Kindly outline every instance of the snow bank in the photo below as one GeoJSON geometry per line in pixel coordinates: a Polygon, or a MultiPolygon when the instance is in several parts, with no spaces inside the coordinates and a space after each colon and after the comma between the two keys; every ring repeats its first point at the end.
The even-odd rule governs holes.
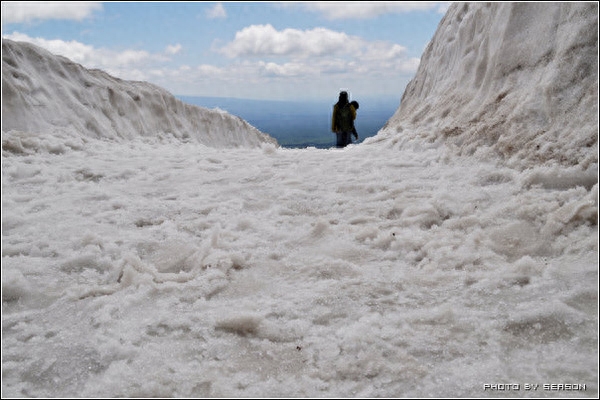
{"type": "Polygon", "coordinates": [[[417,74],[407,87],[398,110],[381,133],[403,143],[419,138],[427,142],[443,142],[459,154],[474,155],[482,159],[498,157],[508,165],[525,168],[544,163],[564,165],[580,165],[584,170],[598,162],[598,2],[542,3],[454,3],[441,22],[434,37],[423,54],[417,74]]]}
{"type": "Polygon", "coordinates": [[[70,148],[80,148],[88,138],[118,140],[142,137],[152,140],[174,140],[192,141],[214,147],[259,147],[264,143],[275,143],[274,139],[262,133],[238,117],[216,110],[210,110],[183,103],[163,89],[145,82],[124,81],[97,70],[89,70],[63,57],[57,56],[31,44],[2,39],[2,130],[7,133],[3,139],[3,148],[16,152],[24,152],[42,149],[52,153],[61,153],[70,148]]]}

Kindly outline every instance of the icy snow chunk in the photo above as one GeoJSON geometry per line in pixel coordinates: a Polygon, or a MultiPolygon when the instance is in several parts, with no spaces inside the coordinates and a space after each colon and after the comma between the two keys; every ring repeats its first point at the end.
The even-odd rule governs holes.
{"type": "Polygon", "coordinates": [[[598,175],[597,168],[593,169],[582,170],[579,168],[562,168],[555,167],[551,168],[540,168],[536,169],[530,173],[522,180],[525,187],[530,187],[538,185],[544,188],[549,189],[564,190],[580,186],[582,186],[589,190],[598,182],[598,175]]]}
{"type": "Polygon", "coordinates": [[[241,336],[245,336],[256,333],[260,324],[261,324],[263,318],[260,316],[252,314],[243,314],[239,315],[234,315],[226,317],[218,321],[215,326],[215,329],[231,333],[234,333],[241,336]]]}

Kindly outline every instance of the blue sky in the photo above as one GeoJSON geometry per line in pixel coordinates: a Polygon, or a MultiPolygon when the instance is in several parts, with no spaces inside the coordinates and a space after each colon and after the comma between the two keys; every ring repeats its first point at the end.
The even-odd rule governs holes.
{"type": "Polygon", "coordinates": [[[421,54],[432,37],[450,3],[404,2],[105,2],[8,2],[2,1],[2,37],[8,39],[33,43],[90,68],[98,68],[122,79],[148,81],[164,88],[176,95],[233,97],[259,99],[336,99],[339,89],[346,88],[356,98],[379,97],[400,97],[406,85],[415,74],[421,54]]]}

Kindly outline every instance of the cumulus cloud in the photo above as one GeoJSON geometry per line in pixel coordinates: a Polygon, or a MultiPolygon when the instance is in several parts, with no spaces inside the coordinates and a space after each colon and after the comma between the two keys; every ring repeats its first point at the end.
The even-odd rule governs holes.
{"type": "Polygon", "coordinates": [[[364,41],[357,37],[353,37],[341,32],[337,32],[323,28],[316,28],[309,30],[285,29],[278,32],[271,24],[265,25],[252,25],[237,32],[234,40],[219,50],[223,54],[230,58],[241,57],[286,56],[299,57],[330,56],[334,54],[354,52],[364,45],[364,41]]]}
{"type": "MultiPolygon", "coordinates": [[[[309,30],[285,29],[278,32],[272,25],[252,25],[237,32],[234,40],[217,50],[221,53],[231,58],[261,58],[265,59],[276,57],[290,61],[280,64],[276,64],[271,60],[260,65],[262,70],[274,75],[285,76],[298,75],[302,71],[315,71],[326,72],[331,70],[330,65],[336,65],[335,69],[341,71],[350,67],[352,61],[360,60],[363,66],[392,68],[402,65],[412,65],[412,62],[407,63],[406,48],[398,44],[382,41],[368,41],[356,36],[352,36],[323,28],[316,28],[309,30]]],[[[407,67],[402,67],[403,73],[407,67]]]]}
{"type": "Polygon", "coordinates": [[[167,46],[166,53],[172,55],[174,55],[180,52],[182,48],[183,47],[179,44],[175,44],[177,45],[171,45],[167,46]]]}
{"type": "Polygon", "coordinates": [[[88,68],[97,68],[122,79],[152,82],[177,94],[233,96],[255,96],[266,91],[271,96],[287,96],[296,88],[303,88],[315,92],[328,91],[351,83],[354,89],[362,87],[381,92],[389,91],[390,87],[402,89],[419,65],[419,58],[407,58],[405,47],[385,41],[367,41],[362,38],[321,28],[304,31],[291,29],[278,31],[269,25],[250,27],[238,32],[237,38],[219,51],[234,58],[228,63],[188,65],[178,65],[169,57],[181,53],[182,47],[179,43],[167,46],[163,52],[157,53],[133,49],[115,51],[107,48],[99,48],[75,41],[50,40],[14,33],[5,37],[11,40],[33,43],[55,54],[64,56],[88,68]]]}
{"type": "Polygon", "coordinates": [[[89,17],[96,11],[102,10],[102,3],[98,2],[29,2],[2,2],[1,9],[3,23],[15,23],[30,22],[36,20],[46,20],[50,19],[65,20],[82,20],[89,17]]]}
{"type": "Polygon", "coordinates": [[[386,42],[379,41],[377,42],[370,42],[368,46],[363,46],[360,56],[361,59],[372,61],[382,61],[398,59],[403,57],[406,53],[406,48],[400,45],[386,42]]]}
{"type": "MultiPolygon", "coordinates": [[[[4,37],[11,40],[28,42],[43,48],[54,54],[63,56],[88,68],[97,68],[102,69],[110,73],[121,69],[132,68],[130,71],[134,71],[133,67],[137,67],[142,68],[150,62],[164,62],[168,60],[167,56],[163,54],[154,54],[141,50],[131,50],[115,51],[107,49],[100,49],[75,41],[51,40],[40,38],[33,38],[21,33],[16,32],[4,37]]],[[[169,46],[167,53],[171,55],[173,50],[179,50],[180,45],[169,46]]],[[[127,74],[130,76],[131,72],[127,74]]]]}
{"type": "Polygon", "coordinates": [[[326,18],[333,19],[368,19],[376,17],[380,15],[389,14],[407,13],[414,11],[419,11],[437,9],[437,12],[444,13],[450,3],[430,2],[307,2],[301,4],[305,9],[323,14],[326,18]]]}
{"type": "Polygon", "coordinates": [[[223,18],[227,18],[227,14],[222,4],[221,3],[217,3],[216,5],[207,11],[207,17],[211,19],[223,18]]]}
{"type": "Polygon", "coordinates": [[[322,28],[308,30],[286,29],[277,31],[272,25],[253,25],[238,31],[234,40],[215,50],[233,59],[234,63],[217,68],[201,67],[202,76],[193,77],[190,75],[186,77],[210,91],[209,86],[219,86],[224,92],[231,88],[242,88],[250,93],[245,95],[252,96],[250,88],[263,92],[269,88],[285,93],[295,87],[311,88],[316,92],[325,91],[338,86],[351,83],[355,89],[372,90],[378,93],[384,93],[394,86],[400,91],[416,71],[420,62],[419,58],[409,57],[406,47],[386,41],[368,41],[363,38],[322,28]]]}
{"type": "Polygon", "coordinates": [[[202,75],[209,76],[221,76],[225,73],[223,69],[215,66],[206,64],[203,64],[196,67],[197,72],[202,75]]]}
{"type": "Polygon", "coordinates": [[[97,67],[104,62],[105,57],[97,50],[92,46],[75,41],[51,40],[40,38],[34,38],[27,35],[16,32],[8,35],[4,35],[5,38],[15,41],[19,41],[28,42],[43,48],[54,54],[63,56],[68,58],[75,62],[83,64],[88,67],[97,67]]]}
{"type": "Polygon", "coordinates": [[[279,77],[285,77],[304,76],[309,75],[315,72],[311,65],[306,64],[302,63],[291,62],[280,64],[272,62],[264,62],[262,61],[257,64],[261,70],[261,72],[264,76],[279,77]]]}

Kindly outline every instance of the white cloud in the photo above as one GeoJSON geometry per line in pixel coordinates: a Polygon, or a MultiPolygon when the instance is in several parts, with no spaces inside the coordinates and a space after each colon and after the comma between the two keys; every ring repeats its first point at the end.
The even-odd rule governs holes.
{"type": "Polygon", "coordinates": [[[114,58],[112,62],[107,60],[107,63],[113,63],[119,66],[123,66],[134,65],[139,64],[148,60],[152,59],[152,55],[146,51],[132,50],[127,50],[119,52],[115,52],[103,50],[99,53],[107,55],[114,58]]]}
{"type": "Polygon", "coordinates": [[[222,4],[218,2],[215,6],[207,11],[207,17],[211,19],[223,18],[227,18],[227,14],[222,4]]]}
{"type": "Polygon", "coordinates": [[[308,64],[292,62],[282,64],[278,64],[273,62],[264,62],[260,61],[258,65],[262,70],[262,74],[266,76],[277,77],[283,77],[304,76],[309,75],[315,72],[313,68],[308,64]]]}
{"type": "Polygon", "coordinates": [[[196,71],[197,70],[199,74],[209,76],[222,76],[224,73],[223,69],[217,67],[212,65],[204,64],[196,67],[196,71]]]}
{"type": "Polygon", "coordinates": [[[323,28],[318,28],[303,31],[294,29],[286,29],[278,32],[272,25],[252,25],[236,33],[235,39],[217,51],[231,58],[259,58],[260,72],[275,76],[295,76],[303,74],[333,73],[349,72],[354,68],[352,62],[360,64],[360,71],[379,70],[399,68],[403,74],[410,68],[410,72],[415,72],[414,60],[409,61],[406,54],[406,48],[400,45],[384,41],[367,41],[359,37],[353,36],[323,28]],[[281,63],[276,63],[271,60],[265,60],[274,57],[285,60],[281,63]]]}
{"type": "Polygon", "coordinates": [[[167,46],[166,53],[172,55],[174,55],[180,52],[182,48],[181,44],[177,44],[175,45],[171,45],[167,46]]]}
{"type": "Polygon", "coordinates": [[[61,20],[82,20],[89,17],[96,11],[102,10],[102,3],[98,2],[35,2],[28,1],[24,2],[2,2],[2,23],[17,23],[28,22],[36,20],[56,19],[61,20]]]}
{"type": "Polygon", "coordinates": [[[326,18],[333,19],[368,19],[376,17],[380,15],[389,14],[407,13],[409,12],[436,9],[441,13],[445,12],[449,3],[431,2],[378,2],[374,1],[370,2],[311,2],[301,3],[306,9],[323,14],[326,18]]]}
{"type": "Polygon", "coordinates": [[[21,33],[15,32],[15,33],[3,36],[11,40],[28,42],[43,48],[54,54],[63,56],[88,68],[97,68],[105,70],[109,72],[115,71],[121,68],[131,68],[137,66],[143,69],[148,62],[163,62],[168,60],[168,56],[161,54],[153,54],[143,50],[133,50],[115,51],[107,49],[100,49],[75,41],[49,40],[41,38],[33,38],[21,33]]]}
{"type": "Polygon", "coordinates": [[[14,32],[15,33],[3,36],[10,40],[28,42],[45,49],[54,54],[63,56],[68,58],[75,62],[84,64],[88,67],[97,67],[101,60],[105,59],[99,51],[88,45],[75,41],[49,40],[41,38],[32,38],[25,34],[14,32]]]}
{"type": "Polygon", "coordinates": [[[249,37],[230,43],[227,48],[231,55],[253,56],[237,58],[228,63],[218,65],[210,63],[192,65],[174,64],[169,56],[180,53],[182,46],[178,44],[167,46],[163,53],[151,53],[147,51],[133,49],[116,51],[104,48],[98,48],[75,41],[50,40],[30,37],[24,34],[16,33],[6,36],[10,40],[33,43],[55,54],[62,55],[88,68],[99,68],[116,77],[127,80],[148,81],[177,94],[208,95],[257,98],[263,96],[284,98],[299,88],[316,96],[322,96],[343,86],[352,86],[354,90],[373,91],[384,93],[395,87],[398,93],[403,89],[411,75],[415,73],[420,59],[406,57],[405,48],[397,44],[381,41],[373,42],[324,29],[315,29],[310,31],[286,30],[278,32],[271,26],[257,26],[249,37]]]}
{"type": "Polygon", "coordinates": [[[144,78],[138,69],[136,78],[130,78],[131,71],[123,68],[118,76],[127,79],[145,80],[162,87],[177,95],[234,97],[251,98],[292,99],[298,97],[324,98],[331,95],[337,96],[337,90],[341,87],[349,87],[354,92],[375,94],[400,95],[418,67],[419,59],[406,59],[380,63],[368,63],[357,60],[319,58],[296,61],[273,62],[269,61],[245,61],[219,66],[208,64],[201,64],[188,68],[166,67],[161,69],[162,75],[146,73],[144,78]]]}
{"type": "Polygon", "coordinates": [[[406,48],[397,44],[378,41],[380,42],[370,42],[368,46],[364,46],[363,50],[360,55],[360,59],[372,61],[381,61],[392,60],[396,59],[403,58],[406,52],[406,48]]]}
{"type": "Polygon", "coordinates": [[[272,56],[311,57],[353,52],[358,50],[365,43],[362,39],[349,36],[344,33],[332,31],[324,28],[316,28],[309,30],[285,29],[278,32],[271,24],[265,25],[252,25],[237,32],[233,41],[223,47],[219,52],[231,58],[238,57],[257,56],[255,57],[272,56]]]}

